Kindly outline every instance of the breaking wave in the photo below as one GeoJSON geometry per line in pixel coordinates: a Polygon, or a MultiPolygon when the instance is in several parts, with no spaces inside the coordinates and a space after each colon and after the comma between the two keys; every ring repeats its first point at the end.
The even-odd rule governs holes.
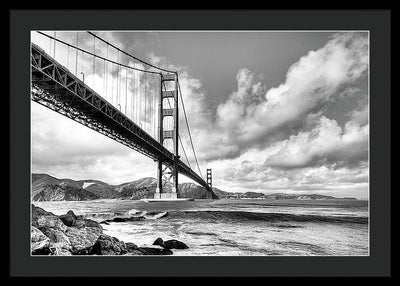
{"type": "Polygon", "coordinates": [[[136,221],[150,219],[158,219],[164,217],[168,215],[168,212],[164,211],[156,212],[141,211],[133,209],[126,212],[103,213],[93,213],[85,214],[84,217],[98,221],[111,222],[115,222],[136,221]]]}
{"type": "Polygon", "coordinates": [[[280,222],[314,222],[337,223],[345,223],[368,224],[368,217],[342,216],[329,216],[296,214],[278,213],[262,213],[254,212],[232,211],[172,211],[168,213],[168,217],[172,219],[198,219],[221,220],[232,220],[255,221],[280,222]]]}
{"type": "Polygon", "coordinates": [[[243,211],[204,210],[186,211],[144,211],[133,209],[125,212],[105,213],[100,213],[86,214],[85,217],[98,221],[115,222],[135,221],[161,219],[181,219],[183,220],[200,219],[216,221],[225,221],[229,220],[242,221],[262,221],[274,223],[280,223],[279,227],[284,228],[294,228],[292,225],[284,223],[295,222],[335,223],[368,224],[368,217],[359,216],[327,215],[301,214],[277,213],[266,213],[243,211]]]}

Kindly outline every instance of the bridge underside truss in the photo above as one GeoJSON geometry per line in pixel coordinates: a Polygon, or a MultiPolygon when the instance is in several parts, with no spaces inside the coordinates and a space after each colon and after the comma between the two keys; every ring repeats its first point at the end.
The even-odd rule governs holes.
{"type": "MultiPolygon", "coordinates": [[[[32,100],[92,129],[151,158],[156,161],[161,162],[170,168],[174,167],[174,155],[157,141],[106,100],[99,95],[73,74],[69,70],[62,66],[48,55],[39,47],[32,43],[31,52],[31,74],[32,78],[31,95],[32,100]]],[[[178,166],[178,172],[192,179],[209,190],[207,183],[179,159],[178,166]]]]}

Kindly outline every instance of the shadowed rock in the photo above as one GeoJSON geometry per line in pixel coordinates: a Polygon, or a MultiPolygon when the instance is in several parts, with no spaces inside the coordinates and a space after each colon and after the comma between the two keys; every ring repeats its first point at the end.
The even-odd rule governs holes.
{"type": "Polygon", "coordinates": [[[180,241],[174,239],[172,240],[163,241],[161,238],[157,238],[154,242],[153,245],[158,245],[166,249],[188,249],[189,247],[184,243],[180,241]]]}
{"type": "Polygon", "coordinates": [[[121,255],[127,253],[128,251],[126,244],[122,241],[120,241],[116,238],[108,235],[102,234],[97,240],[93,247],[91,253],[89,254],[104,255],[121,255]]]}
{"type": "Polygon", "coordinates": [[[127,248],[128,252],[135,251],[133,250],[137,250],[140,248],[135,244],[130,242],[126,242],[125,244],[127,248]]]}
{"type": "Polygon", "coordinates": [[[132,216],[130,217],[115,217],[115,218],[102,221],[101,223],[110,222],[119,222],[136,221],[140,221],[146,219],[143,217],[132,216]]]}
{"type": "Polygon", "coordinates": [[[60,215],[59,217],[65,225],[69,226],[69,227],[73,226],[74,223],[77,218],[73,211],[71,210],[70,210],[64,215],[60,215]]]}
{"type": "Polygon", "coordinates": [[[31,250],[32,254],[34,254],[43,251],[43,249],[48,248],[50,244],[50,239],[43,233],[37,228],[33,226],[31,226],[31,250]]]}

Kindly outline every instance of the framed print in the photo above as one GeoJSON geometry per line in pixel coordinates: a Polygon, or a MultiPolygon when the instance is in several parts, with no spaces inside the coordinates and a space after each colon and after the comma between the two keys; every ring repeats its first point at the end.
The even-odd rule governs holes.
{"type": "Polygon", "coordinates": [[[390,11],[385,10],[105,10],[11,10],[10,15],[10,143],[10,276],[390,276],[390,11]]]}

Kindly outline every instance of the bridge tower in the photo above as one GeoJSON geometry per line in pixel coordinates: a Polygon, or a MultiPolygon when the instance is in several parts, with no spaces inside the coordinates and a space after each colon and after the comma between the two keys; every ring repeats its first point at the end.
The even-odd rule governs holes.
{"type": "Polygon", "coordinates": [[[212,171],[211,169],[207,169],[207,176],[206,180],[207,178],[207,183],[212,190],[212,171]]]}
{"type": "Polygon", "coordinates": [[[159,142],[164,145],[164,141],[170,139],[173,143],[173,166],[163,165],[162,161],[158,159],[157,166],[157,185],[156,192],[153,199],[161,199],[165,198],[172,199],[176,199],[178,191],[178,163],[179,159],[178,148],[179,140],[178,125],[179,121],[178,106],[178,82],[177,73],[171,73],[169,74],[161,74],[161,86],[160,99],[158,111],[159,117],[158,123],[159,133],[159,142]],[[173,130],[164,130],[164,120],[168,117],[173,117],[173,130]],[[172,183],[172,189],[171,193],[164,192],[164,187],[168,182],[172,183]],[[173,106],[167,101],[171,98],[173,98],[173,106]],[[167,109],[167,104],[169,105],[167,109]]]}
{"type": "Polygon", "coordinates": [[[207,175],[206,180],[207,184],[209,187],[210,191],[208,192],[209,194],[209,198],[212,199],[212,171],[211,169],[207,169],[207,175]]]}

